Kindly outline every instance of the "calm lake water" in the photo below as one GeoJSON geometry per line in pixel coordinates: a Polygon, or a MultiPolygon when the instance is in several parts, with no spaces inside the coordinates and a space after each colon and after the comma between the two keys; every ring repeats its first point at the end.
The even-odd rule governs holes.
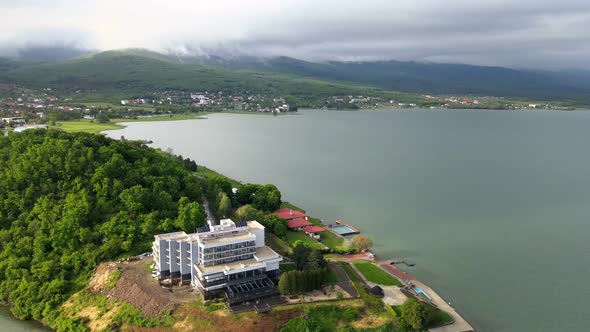
{"type": "MultiPolygon", "coordinates": [[[[247,182],[277,184],[285,199],[305,208],[311,214],[329,222],[341,218],[357,226],[374,241],[377,253],[382,257],[406,258],[417,263],[409,272],[428,284],[454,305],[479,331],[590,331],[590,240],[590,112],[503,111],[391,110],[347,112],[308,110],[295,115],[278,116],[215,114],[204,120],[132,123],[126,129],[109,132],[110,137],[154,140],[153,145],[196,160],[231,177],[247,182]]],[[[0,327],[6,324],[4,316],[0,316],[0,327]]]]}
{"type": "Polygon", "coordinates": [[[48,330],[44,328],[39,324],[35,322],[29,321],[20,321],[15,319],[11,314],[9,308],[5,307],[0,307],[0,332],[47,332],[48,330]]]}
{"type": "Polygon", "coordinates": [[[357,226],[374,241],[376,252],[382,257],[406,258],[418,264],[406,270],[431,286],[451,303],[480,331],[590,331],[590,170],[590,112],[510,111],[386,110],[348,112],[307,110],[295,115],[270,116],[215,114],[204,120],[132,123],[126,129],[110,132],[110,137],[154,140],[154,147],[174,149],[174,153],[189,157],[226,175],[247,182],[277,184],[286,199],[304,208],[312,215],[330,222],[340,218],[357,226]]]}

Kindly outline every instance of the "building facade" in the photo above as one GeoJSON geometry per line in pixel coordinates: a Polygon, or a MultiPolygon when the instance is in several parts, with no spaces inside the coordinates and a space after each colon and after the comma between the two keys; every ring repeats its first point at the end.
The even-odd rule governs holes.
{"type": "Polygon", "coordinates": [[[224,219],[217,225],[201,227],[196,233],[188,234],[180,232],[156,235],[152,248],[158,278],[182,282],[189,282],[201,291],[206,299],[220,292],[225,292],[227,300],[232,304],[250,300],[268,295],[274,294],[275,290],[271,278],[276,278],[279,273],[279,263],[283,258],[264,244],[265,228],[258,221],[234,222],[229,219],[224,219]]]}

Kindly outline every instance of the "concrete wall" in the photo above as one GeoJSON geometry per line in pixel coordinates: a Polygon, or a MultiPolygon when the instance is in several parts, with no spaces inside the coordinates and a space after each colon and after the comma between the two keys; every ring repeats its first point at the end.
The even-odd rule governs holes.
{"type": "Polygon", "coordinates": [[[179,254],[177,251],[179,247],[179,243],[176,241],[167,241],[169,244],[169,258],[168,262],[170,267],[170,272],[173,276],[180,275],[180,259],[179,254]]]}
{"type": "Polygon", "coordinates": [[[265,233],[264,229],[257,229],[250,231],[256,236],[255,245],[257,247],[261,247],[265,246],[265,239],[264,235],[265,233]]]}

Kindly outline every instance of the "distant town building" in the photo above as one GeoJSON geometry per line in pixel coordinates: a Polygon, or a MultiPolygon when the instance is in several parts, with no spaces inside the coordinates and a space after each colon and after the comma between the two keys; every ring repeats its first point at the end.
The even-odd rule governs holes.
{"type": "Polygon", "coordinates": [[[14,128],[14,132],[22,132],[27,130],[40,129],[47,129],[47,125],[42,124],[40,125],[27,125],[19,127],[14,128]]]}
{"type": "Polygon", "coordinates": [[[271,279],[279,276],[279,263],[283,258],[265,245],[265,227],[256,221],[235,222],[230,219],[222,219],[219,225],[204,226],[198,229],[196,233],[188,234],[180,232],[156,235],[152,248],[158,279],[170,279],[174,282],[189,283],[201,291],[206,299],[210,298],[221,292],[225,292],[227,301],[231,304],[238,303],[266,296],[276,294],[276,290],[271,279]]]}
{"type": "Polygon", "coordinates": [[[23,125],[27,122],[26,121],[23,117],[10,117],[8,118],[4,118],[0,119],[6,124],[13,125],[23,125]]]}

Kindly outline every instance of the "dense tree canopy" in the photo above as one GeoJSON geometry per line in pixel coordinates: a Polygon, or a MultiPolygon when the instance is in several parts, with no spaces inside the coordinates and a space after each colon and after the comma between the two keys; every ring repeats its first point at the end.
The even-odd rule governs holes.
{"type": "Polygon", "coordinates": [[[137,143],[109,139],[102,136],[82,133],[73,134],[57,131],[36,130],[0,137],[0,300],[13,303],[12,311],[19,318],[41,320],[55,328],[65,330],[68,323],[59,316],[58,306],[72,293],[85,285],[92,270],[98,262],[149,250],[154,234],[181,229],[191,230],[205,219],[199,202],[202,196],[201,187],[194,176],[177,160],[137,143]]]}
{"type": "Polygon", "coordinates": [[[406,324],[413,330],[418,331],[422,331],[426,330],[431,319],[433,314],[432,309],[428,305],[413,298],[408,298],[401,307],[402,318],[404,321],[402,325],[406,324]]]}
{"type": "Polygon", "coordinates": [[[274,211],[280,208],[281,202],[281,193],[274,185],[270,184],[265,185],[249,184],[244,184],[239,189],[236,195],[236,201],[241,205],[245,205],[250,204],[258,210],[270,212],[274,211]]]}

